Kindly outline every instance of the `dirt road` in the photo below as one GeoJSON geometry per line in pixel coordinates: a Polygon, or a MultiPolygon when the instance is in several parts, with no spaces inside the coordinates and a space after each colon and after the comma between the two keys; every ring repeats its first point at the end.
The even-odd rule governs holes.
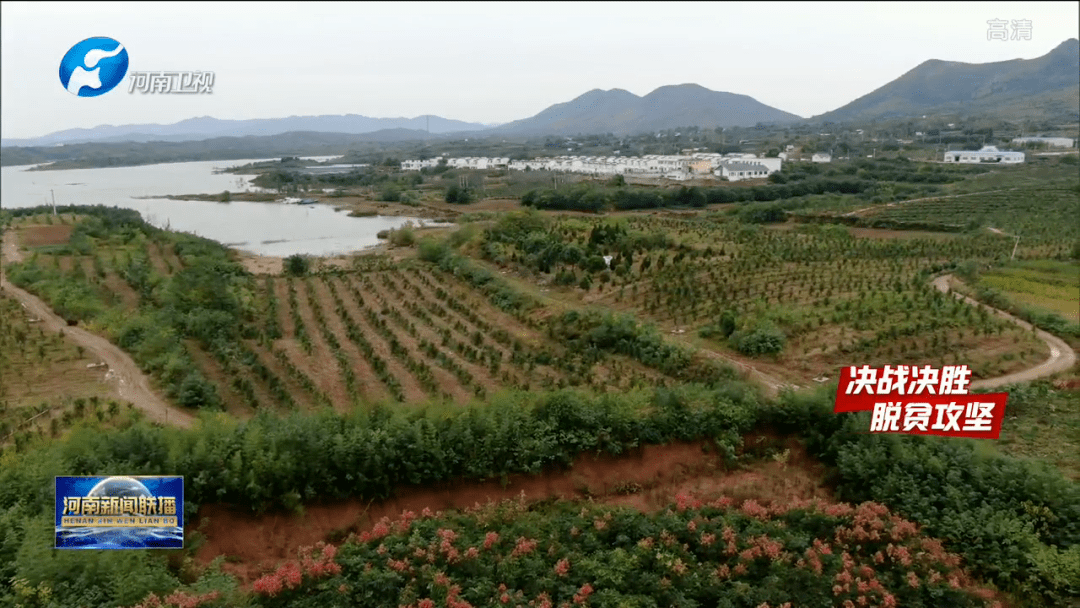
{"type": "MultiPolygon", "coordinates": [[[[776,398],[782,390],[797,388],[793,385],[787,384],[778,379],[734,358],[704,347],[697,347],[699,352],[709,358],[734,367],[741,371],[749,378],[757,381],[765,390],[765,396],[776,398]]],[[[689,343],[680,341],[684,344],[689,345],[689,343]]]]}
{"type": "MultiPolygon", "coordinates": [[[[1075,351],[1064,341],[1042,330],[1036,330],[1036,335],[1048,345],[1051,354],[1049,358],[1038,366],[1003,376],[975,381],[971,382],[971,388],[993,388],[1015,383],[1029,381],[1048,376],[1069,369],[1076,363],[1077,357],[1075,351]]],[[[985,308],[997,316],[1010,321],[1029,331],[1033,328],[1030,324],[1003,311],[989,307],[961,294],[952,292],[951,287],[952,282],[957,281],[952,275],[944,275],[933,280],[933,285],[939,290],[945,293],[950,293],[973,306],[985,308]]]]}
{"type": "MultiPolygon", "coordinates": [[[[109,372],[106,377],[112,382],[119,397],[144,411],[150,420],[189,429],[196,420],[192,415],[170,405],[152,390],[149,380],[129,356],[107,340],[80,327],[68,326],[65,320],[56,315],[47,304],[35,296],[9,283],[5,275],[0,283],[0,289],[12,295],[19,300],[28,313],[41,320],[43,327],[49,331],[56,332],[63,330],[66,337],[96,356],[108,366],[109,372]]],[[[9,230],[4,235],[1,265],[21,259],[15,232],[9,230]]]]}

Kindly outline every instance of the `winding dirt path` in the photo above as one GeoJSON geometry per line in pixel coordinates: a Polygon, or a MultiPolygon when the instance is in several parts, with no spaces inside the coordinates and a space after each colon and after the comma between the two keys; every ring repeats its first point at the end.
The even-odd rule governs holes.
{"type": "MultiPolygon", "coordinates": [[[[1048,345],[1050,357],[1038,366],[1003,376],[975,381],[971,383],[971,388],[993,388],[1014,383],[1030,381],[1070,369],[1076,363],[1077,357],[1076,352],[1064,341],[1042,330],[1036,329],[1035,334],[1048,345]]],[[[1029,331],[1033,330],[1032,325],[1003,311],[990,307],[962,294],[952,292],[951,283],[960,281],[950,274],[935,278],[933,284],[938,290],[952,295],[973,306],[984,308],[997,316],[1010,321],[1029,331]]]]}
{"type": "MultiPolygon", "coordinates": [[[[48,305],[37,297],[11,284],[4,274],[0,284],[0,289],[14,296],[31,315],[40,319],[44,327],[53,332],[63,331],[65,336],[97,357],[108,366],[109,371],[106,376],[112,383],[119,397],[144,411],[150,420],[183,428],[190,428],[196,420],[191,414],[170,405],[152,389],[149,379],[142,372],[130,356],[104,338],[77,326],[68,326],[65,320],[56,315],[48,305]]],[[[9,229],[4,235],[0,264],[21,261],[15,231],[9,229]]]]}

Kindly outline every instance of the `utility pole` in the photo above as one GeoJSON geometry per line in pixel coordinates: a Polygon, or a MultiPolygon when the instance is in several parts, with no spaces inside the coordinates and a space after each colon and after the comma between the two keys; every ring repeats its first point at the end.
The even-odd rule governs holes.
{"type": "Polygon", "coordinates": [[[57,214],[56,209],[55,197],[54,190],[50,190],[50,191],[52,198],[52,204],[54,216],[58,215],[57,214]]]}
{"type": "Polygon", "coordinates": [[[1015,239],[1016,239],[1010,260],[1012,261],[1015,260],[1015,254],[1017,250],[1020,237],[1019,235],[1015,235],[1015,239]]]}

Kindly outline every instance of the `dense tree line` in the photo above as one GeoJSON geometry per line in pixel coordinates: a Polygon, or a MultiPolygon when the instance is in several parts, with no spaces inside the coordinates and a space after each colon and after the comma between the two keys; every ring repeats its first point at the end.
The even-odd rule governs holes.
{"type": "Polygon", "coordinates": [[[527,192],[522,198],[522,204],[529,208],[594,212],[617,210],[650,209],[670,207],[684,207],[699,208],[715,204],[740,203],[759,201],[774,201],[819,194],[857,194],[866,192],[876,187],[875,182],[853,178],[831,179],[832,178],[804,179],[791,184],[775,184],[746,187],[718,187],[710,188],[687,186],[671,189],[662,189],[643,187],[603,188],[584,184],[562,189],[538,189],[527,192]]]}
{"type": "Polygon", "coordinates": [[[782,172],[771,174],[769,184],[744,187],[711,187],[685,186],[672,189],[623,186],[611,188],[582,184],[568,188],[531,190],[522,197],[522,205],[540,209],[585,211],[590,212],[677,207],[697,208],[717,204],[782,201],[815,195],[827,194],[872,196],[890,192],[894,195],[928,194],[936,190],[936,185],[955,182],[980,169],[976,167],[942,168],[898,160],[856,161],[836,167],[824,168],[814,163],[789,163],[782,172]]]}

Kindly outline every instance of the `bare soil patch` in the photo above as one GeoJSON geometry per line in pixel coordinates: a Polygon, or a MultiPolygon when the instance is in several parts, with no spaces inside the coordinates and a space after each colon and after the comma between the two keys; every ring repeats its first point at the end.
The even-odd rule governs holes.
{"type": "Polygon", "coordinates": [[[181,258],[176,253],[175,244],[170,243],[168,247],[163,245],[159,246],[164,259],[173,267],[174,271],[178,271],[184,268],[184,264],[181,258]]]}
{"type": "Polygon", "coordinates": [[[108,272],[104,280],[104,284],[110,294],[120,299],[125,309],[133,310],[138,307],[140,301],[140,297],[123,278],[114,272],[108,272]]]}
{"type": "Polygon", "coordinates": [[[245,269],[249,272],[256,275],[279,275],[283,273],[284,262],[284,258],[271,256],[263,256],[246,252],[238,252],[238,260],[245,269]]]}
{"type": "MultiPolygon", "coordinates": [[[[412,256],[412,250],[408,248],[395,248],[384,243],[348,254],[315,258],[314,262],[315,270],[321,270],[337,268],[346,269],[350,268],[356,256],[386,254],[399,259],[412,256]]],[[[261,255],[235,249],[236,260],[249,272],[256,275],[270,275],[279,276],[284,273],[284,257],[261,255]]]]}
{"type": "Polygon", "coordinates": [[[69,240],[74,227],[71,225],[29,225],[21,228],[20,242],[27,247],[37,247],[42,246],[66,244],[69,240]]]}
{"type": "Polygon", "coordinates": [[[905,230],[895,230],[855,227],[849,227],[848,230],[854,236],[860,238],[893,239],[932,239],[945,240],[958,238],[959,235],[955,233],[905,230]]]}
{"type": "Polygon", "coordinates": [[[165,260],[163,251],[161,245],[156,242],[151,241],[147,243],[147,253],[152,266],[158,274],[167,276],[172,274],[169,264],[165,260]]]}

